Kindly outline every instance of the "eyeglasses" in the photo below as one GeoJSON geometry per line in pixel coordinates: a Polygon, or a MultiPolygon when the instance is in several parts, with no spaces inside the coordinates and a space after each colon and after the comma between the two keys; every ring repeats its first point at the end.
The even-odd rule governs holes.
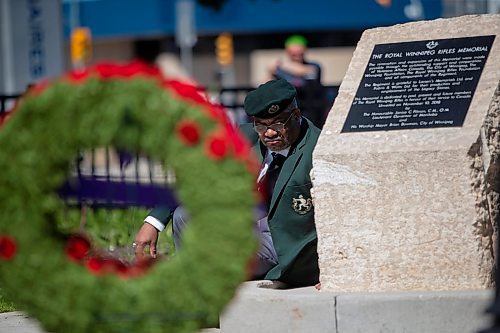
{"type": "Polygon", "coordinates": [[[284,129],[286,124],[291,118],[293,114],[293,111],[288,118],[284,123],[279,122],[271,124],[272,125],[257,124],[256,125],[254,121],[254,129],[256,132],[261,134],[266,132],[268,128],[269,128],[276,132],[282,132],[284,129]]]}

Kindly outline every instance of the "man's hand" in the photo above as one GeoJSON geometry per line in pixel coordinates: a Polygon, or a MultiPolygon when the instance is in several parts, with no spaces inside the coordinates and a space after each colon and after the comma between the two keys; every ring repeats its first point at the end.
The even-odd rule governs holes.
{"type": "Polygon", "coordinates": [[[136,259],[144,259],[145,254],[144,253],[145,248],[149,245],[149,251],[152,258],[156,258],[156,254],[157,252],[156,247],[159,235],[159,231],[152,225],[148,223],[144,223],[136,235],[134,244],[135,252],[136,259]]]}
{"type": "Polygon", "coordinates": [[[292,61],[288,59],[284,61],[283,62],[280,67],[284,70],[294,75],[299,76],[313,75],[316,73],[316,69],[314,66],[297,62],[292,61]]]}
{"type": "Polygon", "coordinates": [[[281,63],[281,61],[282,60],[278,59],[274,61],[267,67],[267,69],[268,79],[271,80],[271,79],[275,79],[275,75],[277,70],[281,63]]]}

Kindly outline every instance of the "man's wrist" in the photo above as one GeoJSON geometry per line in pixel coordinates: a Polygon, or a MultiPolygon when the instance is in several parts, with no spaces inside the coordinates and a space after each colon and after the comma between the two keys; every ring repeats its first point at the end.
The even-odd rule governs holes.
{"type": "Polygon", "coordinates": [[[152,216],[147,216],[144,220],[144,222],[149,224],[156,228],[158,231],[159,232],[163,231],[165,229],[165,225],[159,221],[159,220],[152,216]]]}

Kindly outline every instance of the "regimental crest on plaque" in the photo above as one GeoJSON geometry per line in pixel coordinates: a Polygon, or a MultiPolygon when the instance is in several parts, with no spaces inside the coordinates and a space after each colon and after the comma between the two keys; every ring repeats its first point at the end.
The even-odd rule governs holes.
{"type": "Polygon", "coordinates": [[[311,210],[313,206],[312,199],[310,198],[307,199],[303,197],[302,193],[298,198],[292,198],[292,207],[295,212],[301,215],[303,215],[307,213],[311,210]]]}
{"type": "Polygon", "coordinates": [[[439,43],[435,41],[431,41],[426,44],[426,45],[428,49],[433,49],[439,45],[439,43]]]}

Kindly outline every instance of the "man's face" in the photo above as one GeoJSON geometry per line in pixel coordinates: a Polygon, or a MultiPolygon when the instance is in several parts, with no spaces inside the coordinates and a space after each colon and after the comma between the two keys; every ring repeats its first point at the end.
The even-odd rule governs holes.
{"type": "Polygon", "coordinates": [[[304,59],[305,47],[301,45],[289,45],[286,49],[286,53],[287,53],[291,61],[298,62],[303,62],[304,59]]]}
{"type": "Polygon", "coordinates": [[[290,147],[298,137],[300,132],[300,113],[299,109],[295,109],[290,112],[284,112],[275,117],[267,119],[263,119],[255,117],[254,120],[254,127],[261,141],[266,147],[272,151],[279,151],[290,147]],[[260,131],[258,128],[263,126],[268,127],[264,131],[264,127],[260,131]]]}

